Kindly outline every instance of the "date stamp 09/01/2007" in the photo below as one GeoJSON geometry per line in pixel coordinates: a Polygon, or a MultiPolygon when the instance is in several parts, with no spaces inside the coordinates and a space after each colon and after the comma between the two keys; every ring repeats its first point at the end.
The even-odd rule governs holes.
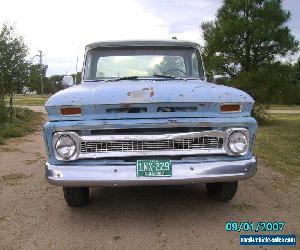
{"type": "Polygon", "coordinates": [[[274,222],[245,222],[228,221],[225,225],[225,230],[229,232],[279,232],[283,231],[285,226],[285,222],[276,221],[274,222]]]}

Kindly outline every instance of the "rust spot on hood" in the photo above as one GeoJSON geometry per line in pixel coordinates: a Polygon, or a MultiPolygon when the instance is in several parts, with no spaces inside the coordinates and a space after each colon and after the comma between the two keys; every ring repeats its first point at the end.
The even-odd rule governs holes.
{"type": "Polygon", "coordinates": [[[149,94],[151,98],[154,94],[154,91],[152,86],[149,94]]]}
{"type": "Polygon", "coordinates": [[[140,90],[136,90],[128,92],[127,95],[134,98],[139,98],[143,97],[147,94],[149,94],[150,98],[151,97],[154,95],[154,91],[153,87],[149,88],[144,88],[140,90]]]}
{"type": "Polygon", "coordinates": [[[143,88],[142,90],[146,91],[150,90],[150,93],[149,94],[151,98],[154,94],[154,92],[153,87],[149,88],[143,88]]]}

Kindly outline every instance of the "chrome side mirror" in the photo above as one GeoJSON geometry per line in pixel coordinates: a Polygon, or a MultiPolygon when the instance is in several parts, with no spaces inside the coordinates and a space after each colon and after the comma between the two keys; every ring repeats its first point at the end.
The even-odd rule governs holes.
{"type": "Polygon", "coordinates": [[[230,76],[226,74],[227,75],[213,75],[213,83],[220,84],[225,84],[230,78],[230,76]]]}
{"type": "Polygon", "coordinates": [[[62,85],[65,89],[66,88],[70,87],[74,85],[74,80],[72,76],[64,76],[62,81],[62,85]]]}

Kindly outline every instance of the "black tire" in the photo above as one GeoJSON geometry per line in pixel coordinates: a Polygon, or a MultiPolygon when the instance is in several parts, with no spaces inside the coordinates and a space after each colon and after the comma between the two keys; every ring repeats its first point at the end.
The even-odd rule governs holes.
{"type": "Polygon", "coordinates": [[[87,187],[63,187],[64,196],[65,200],[69,206],[74,207],[82,206],[88,203],[89,197],[89,188],[87,187]]]}
{"type": "Polygon", "coordinates": [[[236,182],[231,182],[213,183],[207,183],[206,186],[208,193],[213,199],[220,201],[228,201],[232,199],[235,195],[237,191],[238,185],[238,181],[234,181],[236,182]]]}

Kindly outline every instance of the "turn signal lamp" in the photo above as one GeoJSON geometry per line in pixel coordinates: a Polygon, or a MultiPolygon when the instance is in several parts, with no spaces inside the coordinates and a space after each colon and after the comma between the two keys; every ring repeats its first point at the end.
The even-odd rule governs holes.
{"type": "Polygon", "coordinates": [[[82,114],[82,111],[80,107],[67,107],[65,108],[61,108],[61,115],[65,116],[80,115],[82,114]]]}
{"type": "Polygon", "coordinates": [[[221,104],[220,111],[225,113],[228,112],[239,112],[241,111],[241,107],[240,104],[221,104]]]}

